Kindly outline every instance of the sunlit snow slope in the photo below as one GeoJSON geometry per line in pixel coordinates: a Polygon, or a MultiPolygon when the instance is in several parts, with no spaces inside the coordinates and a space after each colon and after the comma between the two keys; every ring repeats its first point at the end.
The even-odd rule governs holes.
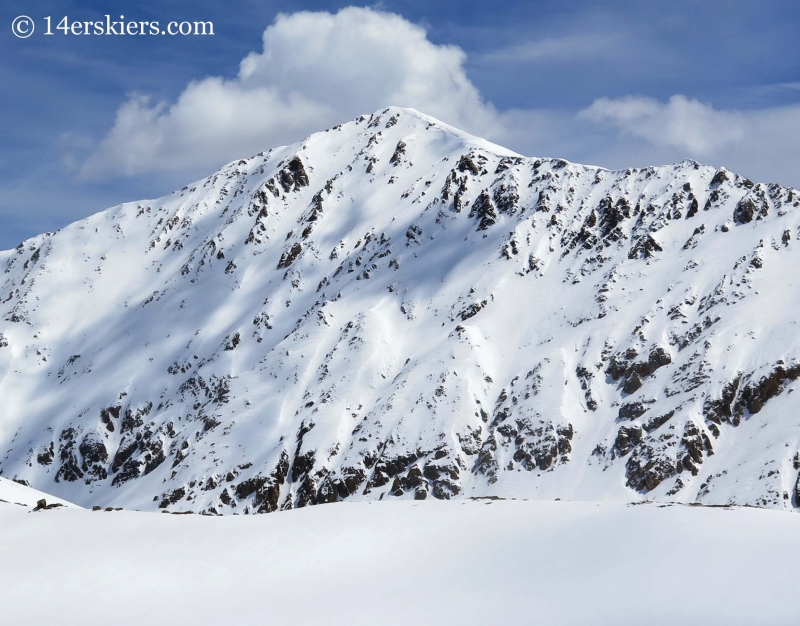
{"type": "Polygon", "coordinates": [[[220,512],[266,512],[343,499],[444,498],[494,494],[542,499],[655,500],[744,504],[791,509],[798,503],[800,394],[791,394],[800,375],[799,306],[800,194],[689,161],[667,166],[615,172],[554,159],[524,158],[409,109],[391,108],[312,136],[301,143],[243,159],[165,198],[121,205],[1,253],[0,314],[0,471],[82,505],[220,512]]]}
{"type": "Polygon", "coordinates": [[[75,505],[50,495],[4,478],[0,477],[0,503],[17,505],[25,507],[35,507],[43,498],[48,506],[58,504],[62,506],[74,507],[75,505]]]}

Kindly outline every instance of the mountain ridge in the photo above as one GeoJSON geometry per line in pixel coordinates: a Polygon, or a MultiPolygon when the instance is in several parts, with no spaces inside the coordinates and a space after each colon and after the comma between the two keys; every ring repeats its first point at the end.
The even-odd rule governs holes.
{"type": "Polygon", "coordinates": [[[228,166],[159,200],[125,203],[0,254],[4,272],[0,329],[0,472],[77,503],[214,512],[262,512],[346,499],[484,496],[614,500],[650,499],[795,509],[800,422],[792,418],[792,384],[799,376],[791,277],[781,271],[797,252],[799,192],[686,160],[673,165],[617,171],[518,155],[412,110],[391,107],[228,166]]]}

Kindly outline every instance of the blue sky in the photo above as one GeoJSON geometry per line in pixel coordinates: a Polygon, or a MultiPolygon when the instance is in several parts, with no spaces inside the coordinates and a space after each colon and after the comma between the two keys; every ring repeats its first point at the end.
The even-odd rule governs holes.
{"type": "Polygon", "coordinates": [[[123,1],[46,1],[4,2],[0,8],[0,112],[0,250],[123,201],[159,196],[211,172],[229,160],[286,142],[388,104],[413,107],[528,155],[556,156],[615,168],[666,163],[686,157],[739,171],[755,179],[800,187],[800,3],[775,1],[561,2],[381,1],[365,10],[340,12],[348,3],[236,0],[229,2],[123,1]],[[44,16],[82,21],[101,20],[106,13],[137,21],[212,20],[216,28],[214,37],[43,36],[44,16]],[[29,39],[15,39],[9,25],[20,13],[34,18],[37,30],[29,39]],[[252,60],[246,71],[240,65],[249,54],[252,60]],[[225,109],[229,117],[208,114],[225,109]]]}

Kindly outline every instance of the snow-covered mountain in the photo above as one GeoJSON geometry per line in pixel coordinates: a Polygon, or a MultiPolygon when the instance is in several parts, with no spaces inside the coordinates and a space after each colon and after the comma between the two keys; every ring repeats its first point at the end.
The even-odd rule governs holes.
{"type": "Polygon", "coordinates": [[[799,494],[800,394],[793,394],[800,371],[799,306],[800,192],[687,161],[668,166],[616,171],[518,155],[409,109],[390,108],[225,167],[215,174],[161,199],[123,204],[2,253],[0,348],[0,472],[81,505],[219,512],[264,512],[344,499],[437,498],[496,495],[519,498],[732,503],[793,509],[799,494]]]}

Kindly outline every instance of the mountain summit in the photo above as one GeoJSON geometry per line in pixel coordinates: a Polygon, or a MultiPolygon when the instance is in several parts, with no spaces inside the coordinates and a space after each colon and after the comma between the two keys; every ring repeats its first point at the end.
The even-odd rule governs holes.
{"type": "Polygon", "coordinates": [[[409,109],[389,108],[311,136],[305,141],[228,164],[215,174],[160,199],[120,205],[0,254],[4,271],[0,293],[0,473],[79,504],[224,513],[265,512],[345,499],[491,497],[629,500],[649,499],[793,509],[799,503],[800,394],[792,394],[800,374],[799,294],[794,273],[800,262],[800,193],[774,184],[757,184],[731,172],[685,161],[670,166],[612,171],[551,159],[523,157],[409,109]]]}

